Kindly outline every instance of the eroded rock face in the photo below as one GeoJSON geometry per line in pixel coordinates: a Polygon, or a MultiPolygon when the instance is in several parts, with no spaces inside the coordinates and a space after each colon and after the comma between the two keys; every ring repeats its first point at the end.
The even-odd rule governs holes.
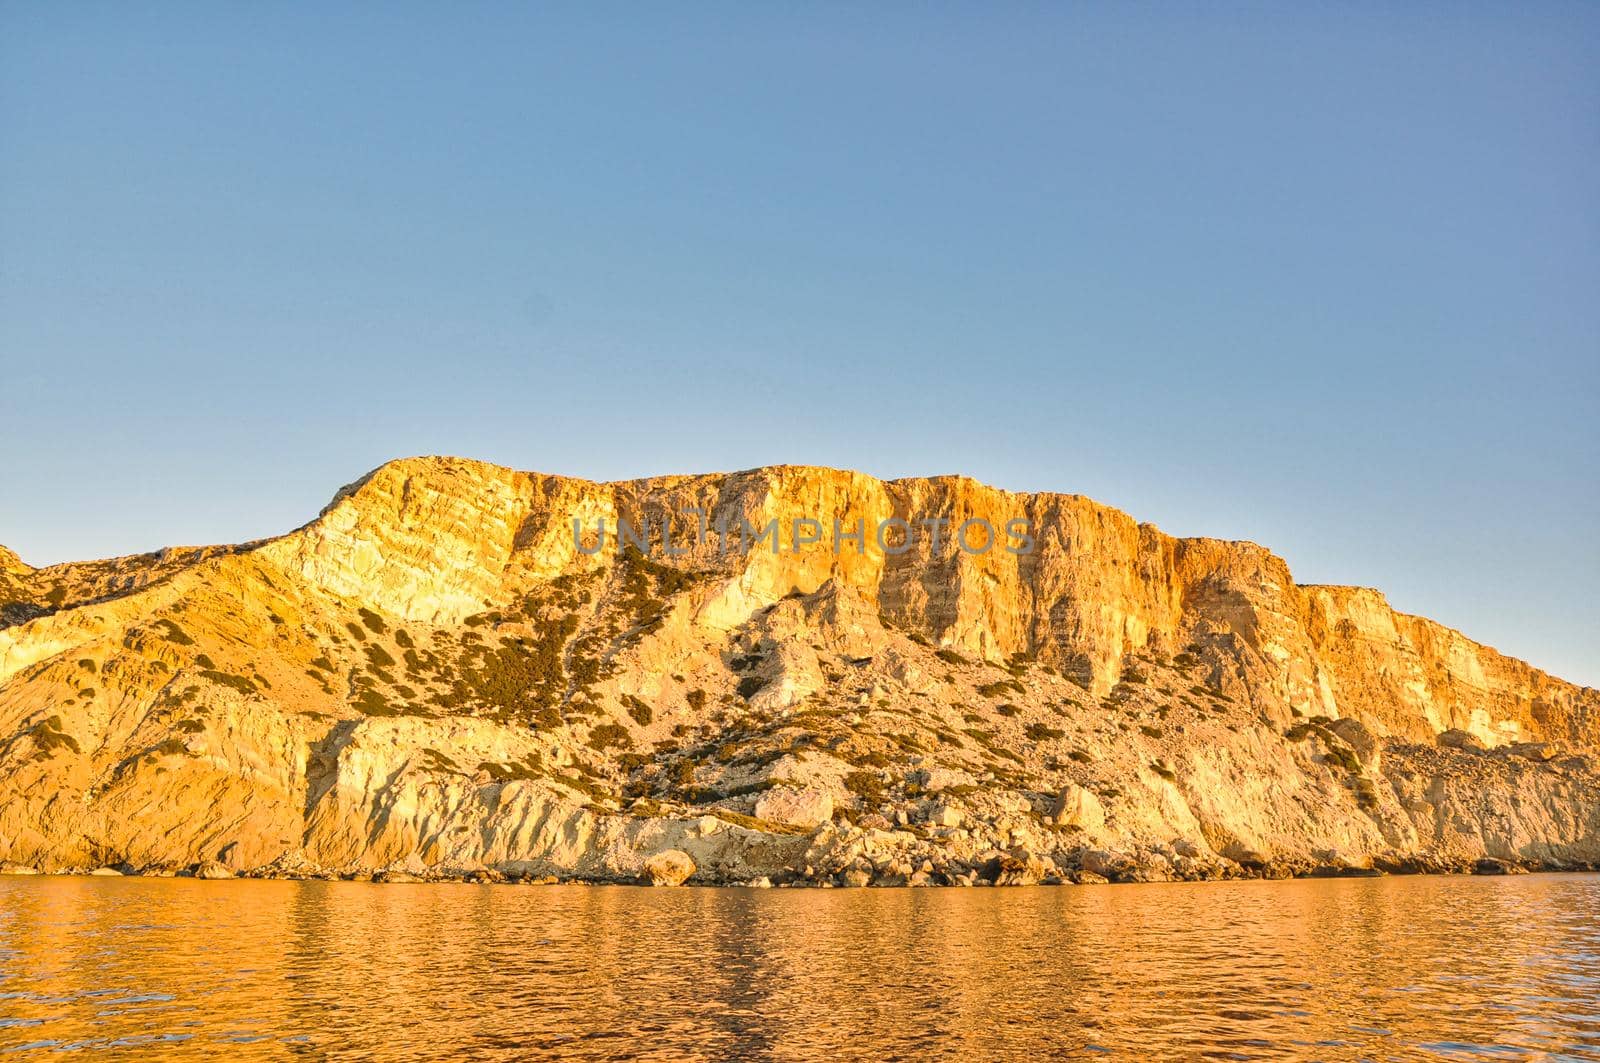
{"type": "Polygon", "coordinates": [[[0,552],[0,862],[33,868],[215,868],[217,873],[461,875],[639,881],[657,854],[681,852],[699,881],[976,882],[1011,866],[1010,881],[1049,877],[1051,868],[1125,881],[1365,867],[1470,868],[1477,859],[1564,866],[1600,859],[1595,763],[1600,693],[1562,682],[1427,620],[1395,614],[1374,590],[1296,586],[1283,562],[1255,544],[1176,539],[1080,496],[1009,494],[960,477],[883,482],[851,472],[794,467],[598,484],[448,458],[392,462],[343,490],[315,521],[279,539],[34,569],[0,552]],[[953,532],[978,521],[1000,533],[982,554],[956,549],[953,532]],[[717,526],[777,532],[744,548],[697,530],[717,526]],[[872,533],[888,517],[916,530],[903,551],[872,533]],[[1035,549],[1010,553],[1009,522],[1024,521],[1035,549]],[[617,549],[617,522],[646,531],[639,548],[617,549]],[[832,521],[866,526],[860,545],[836,539],[832,521]]]}
{"type": "Polygon", "coordinates": [[[1443,747],[1475,751],[1483,751],[1484,743],[1475,735],[1465,730],[1452,728],[1444,731],[1437,735],[1436,740],[1437,744],[1443,747]]]}
{"type": "Polygon", "coordinates": [[[755,803],[756,818],[775,823],[805,828],[812,828],[832,819],[834,808],[832,793],[814,786],[800,789],[779,786],[762,794],[755,803]]]}

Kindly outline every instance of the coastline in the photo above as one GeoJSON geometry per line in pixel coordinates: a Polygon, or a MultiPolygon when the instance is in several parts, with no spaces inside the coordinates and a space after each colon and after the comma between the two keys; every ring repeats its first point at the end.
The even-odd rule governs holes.
{"type": "Polygon", "coordinates": [[[606,484],[458,459],[391,461],[345,489],[311,524],[259,544],[7,573],[34,616],[0,630],[0,713],[14,729],[0,776],[0,860],[41,870],[236,877],[879,886],[952,886],[1247,879],[1590,867],[1600,860],[1600,692],[1561,681],[1438,624],[1395,612],[1377,592],[1295,583],[1286,562],[1250,543],[1169,537],[1082,496],[1011,493],[960,477],[890,481],[803,465],[606,484]],[[706,501],[758,525],[891,509],[1002,523],[1020,506],[1043,527],[1093,529],[1093,542],[1047,537],[1026,566],[1002,552],[948,555],[924,543],[893,560],[827,551],[588,558],[571,543],[571,514],[683,511],[706,501]]]}
{"type": "Polygon", "coordinates": [[[1518,861],[1484,858],[1474,861],[1421,863],[1376,861],[1373,866],[1311,865],[1281,862],[1258,868],[1241,867],[1213,874],[1163,875],[1138,866],[1108,876],[1081,867],[1033,876],[1020,861],[994,861],[966,872],[940,872],[923,875],[862,877],[849,871],[808,875],[793,871],[747,879],[689,877],[677,882],[653,881],[648,872],[635,876],[587,876],[479,869],[431,869],[415,872],[392,869],[312,870],[253,869],[235,874],[215,863],[184,868],[75,868],[45,871],[26,865],[0,865],[0,877],[31,878],[122,878],[193,879],[203,881],[314,881],[382,884],[567,886],[674,886],[724,889],[759,888],[833,889],[838,888],[934,889],[1060,887],[1083,885],[1116,885],[1406,877],[1500,877],[1533,874],[1600,874],[1600,865],[1584,862],[1518,861]]]}

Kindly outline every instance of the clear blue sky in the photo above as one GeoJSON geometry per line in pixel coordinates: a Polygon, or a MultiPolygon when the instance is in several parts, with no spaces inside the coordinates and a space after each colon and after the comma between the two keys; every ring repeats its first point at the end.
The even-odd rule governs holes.
{"type": "Polygon", "coordinates": [[[34,564],[279,533],[310,518],[337,487],[392,456],[444,452],[599,479],[801,462],[858,468],[882,476],[963,472],[1007,488],[1084,492],[1177,533],[1254,539],[1284,554],[1302,582],[1359,583],[1559,674],[1600,686],[1600,6],[1550,4],[1230,5],[1202,18],[1200,5],[643,4],[614,6],[63,4],[0,4],[0,538],[34,564]]]}

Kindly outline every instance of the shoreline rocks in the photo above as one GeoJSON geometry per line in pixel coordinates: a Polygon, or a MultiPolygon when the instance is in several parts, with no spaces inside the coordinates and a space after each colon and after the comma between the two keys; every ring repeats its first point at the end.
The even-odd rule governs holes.
{"type": "Polygon", "coordinates": [[[318,881],[387,884],[571,885],[610,885],[679,886],[693,878],[698,886],[748,888],[845,888],[1006,887],[1373,878],[1390,876],[1481,877],[1600,872],[1600,863],[1483,858],[1475,860],[1378,859],[1370,866],[1273,859],[1249,868],[1227,860],[1175,874],[1173,863],[1156,853],[1132,854],[1090,849],[1053,858],[1020,851],[983,853],[974,861],[938,865],[925,860],[917,867],[901,860],[876,867],[865,860],[831,870],[821,867],[789,868],[745,879],[699,875],[691,856],[669,849],[651,856],[635,876],[599,876],[539,874],[493,869],[346,869],[262,867],[235,874],[218,865],[179,870],[163,867],[121,870],[111,867],[43,871],[21,865],[0,866],[0,874],[23,877],[190,878],[196,881],[318,881]]]}
{"type": "Polygon", "coordinates": [[[643,883],[653,886],[679,886],[689,879],[696,871],[696,864],[689,855],[679,850],[667,850],[650,856],[645,862],[642,877],[643,883]]]}

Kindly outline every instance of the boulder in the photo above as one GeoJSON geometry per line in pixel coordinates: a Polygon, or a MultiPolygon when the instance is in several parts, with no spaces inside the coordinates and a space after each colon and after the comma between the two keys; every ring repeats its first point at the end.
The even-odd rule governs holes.
{"type": "Polygon", "coordinates": [[[1526,869],[1512,862],[1492,857],[1485,857],[1478,860],[1473,866],[1472,871],[1473,875],[1506,875],[1527,874],[1526,869]]]}
{"type": "Polygon", "coordinates": [[[1377,738],[1367,726],[1358,720],[1346,717],[1333,720],[1327,725],[1329,730],[1347,743],[1363,766],[1369,770],[1377,770],[1380,762],[1380,747],[1377,738]]]}
{"type": "Polygon", "coordinates": [[[813,828],[834,818],[834,795],[819,786],[808,786],[804,789],[795,789],[788,786],[776,786],[755,799],[755,819],[805,828],[813,828]]]}
{"type": "Polygon", "coordinates": [[[907,884],[912,873],[912,867],[908,862],[902,859],[892,859],[884,862],[876,869],[873,880],[873,885],[881,887],[892,887],[903,886],[907,884]]]}
{"type": "Polygon", "coordinates": [[[1105,827],[1105,810],[1097,795],[1085,788],[1071,783],[1058,794],[1048,814],[1049,821],[1060,826],[1077,828],[1087,831],[1098,831],[1105,827]]]}
{"type": "Polygon", "coordinates": [[[695,873],[696,866],[690,855],[675,849],[656,853],[646,860],[644,866],[643,880],[646,884],[654,886],[679,886],[695,873]]]}
{"type": "Polygon", "coordinates": [[[207,861],[197,865],[192,876],[198,879],[215,880],[230,879],[234,877],[234,873],[218,861],[207,861]]]}
{"type": "Polygon", "coordinates": [[[1046,870],[1042,861],[1031,854],[1014,852],[999,855],[987,861],[982,869],[982,876],[996,886],[1027,886],[1039,884],[1046,870]]]}
{"type": "Polygon", "coordinates": [[[1436,742],[1439,747],[1460,749],[1466,751],[1481,752],[1485,749],[1482,741],[1476,736],[1464,730],[1452,728],[1444,731],[1437,735],[1436,742]]]}
{"type": "Polygon", "coordinates": [[[961,786],[969,786],[974,784],[974,779],[969,773],[960,770],[938,767],[931,767],[913,773],[911,779],[921,785],[922,789],[930,793],[934,793],[961,786]]]}
{"type": "Polygon", "coordinates": [[[1079,863],[1082,870],[1110,879],[1128,870],[1132,865],[1132,859],[1124,854],[1096,849],[1088,849],[1079,853],[1079,863]]]}

